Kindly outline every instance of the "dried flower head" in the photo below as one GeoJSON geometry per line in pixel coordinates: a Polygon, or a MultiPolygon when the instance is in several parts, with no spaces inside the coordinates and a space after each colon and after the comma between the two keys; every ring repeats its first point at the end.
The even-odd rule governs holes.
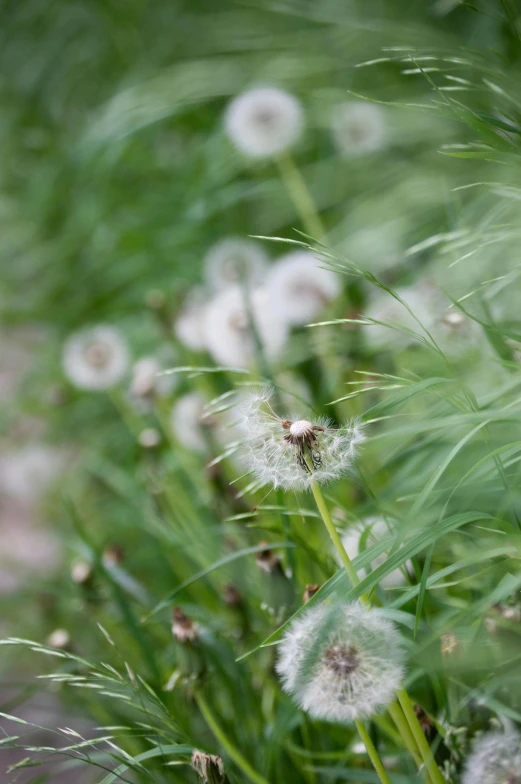
{"type": "Polygon", "coordinates": [[[109,388],[121,381],[127,370],[130,359],[129,351],[125,340],[119,331],[110,326],[101,325],[82,330],[71,335],[65,343],[63,354],[63,366],[65,374],[74,385],[81,389],[100,390],[109,388]]]}
{"type": "Polygon", "coordinates": [[[293,420],[281,418],[275,414],[270,402],[274,394],[272,389],[264,388],[246,397],[240,408],[240,426],[245,435],[243,442],[243,451],[247,466],[263,483],[286,489],[308,489],[312,481],[324,484],[346,474],[351,469],[357,446],[363,439],[360,427],[354,423],[338,428],[333,428],[327,419],[312,421],[295,417],[293,420]]]}
{"type": "Polygon", "coordinates": [[[196,623],[192,619],[188,618],[180,608],[177,607],[173,609],[172,634],[176,640],[182,643],[193,642],[199,638],[199,629],[196,623]]]}
{"type": "Polygon", "coordinates": [[[344,157],[357,157],[378,151],[385,145],[386,125],[384,111],[377,105],[362,101],[345,102],[335,107],[332,120],[332,129],[334,140],[339,151],[344,157]]]}
{"type": "MultiPolygon", "coordinates": [[[[349,557],[353,559],[367,548],[375,544],[392,532],[392,528],[387,521],[380,517],[368,517],[349,528],[346,534],[342,536],[342,542],[349,557]]],[[[404,565],[403,569],[397,569],[387,575],[379,582],[385,588],[403,585],[406,581],[406,573],[412,573],[413,568],[412,563],[409,559],[404,565]]],[[[371,562],[371,569],[375,569],[386,561],[387,553],[383,552],[371,562]]],[[[361,568],[358,572],[361,579],[366,576],[366,570],[361,568]]]]}
{"type": "MultiPolygon", "coordinates": [[[[249,366],[255,355],[255,341],[249,315],[249,310],[244,293],[240,286],[233,286],[222,291],[209,303],[204,315],[205,344],[216,363],[244,368],[249,366]]],[[[250,296],[251,314],[258,337],[267,356],[272,359],[280,352],[286,341],[288,332],[287,325],[280,312],[273,304],[269,292],[265,289],[255,289],[250,296]]]]}
{"type": "Polygon", "coordinates": [[[217,242],[208,252],[204,261],[204,266],[206,281],[210,289],[218,291],[236,284],[257,284],[261,282],[267,266],[268,258],[261,244],[253,240],[236,237],[228,237],[217,242]]]}
{"type": "Polygon", "coordinates": [[[333,272],[320,267],[320,261],[313,253],[306,251],[295,251],[283,256],[271,269],[267,282],[267,286],[274,305],[280,312],[289,324],[301,325],[307,323],[318,315],[327,304],[339,295],[340,289],[339,277],[333,272]]]}
{"type": "Polygon", "coordinates": [[[318,592],[320,588],[320,584],[308,584],[303,595],[303,602],[307,602],[318,592]]]}
{"type": "Polygon", "coordinates": [[[277,671],[282,679],[285,690],[294,696],[300,707],[316,718],[344,723],[360,718],[369,717],[392,700],[403,674],[403,653],[400,637],[393,624],[386,619],[380,610],[365,607],[359,603],[347,603],[338,600],[312,607],[291,624],[280,644],[277,671]]]}
{"type": "Polygon", "coordinates": [[[514,728],[503,733],[495,731],[486,734],[476,739],[471,753],[467,761],[462,780],[462,784],[521,784],[521,736],[514,728]]]}
{"type": "Polygon", "coordinates": [[[203,780],[205,784],[223,784],[226,780],[222,758],[219,756],[207,754],[198,750],[194,750],[192,754],[191,765],[194,770],[203,780]]]}
{"type": "Polygon", "coordinates": [[[281,153],[294,144],[300,135],[303,124],[303,117],[300,103],[294,96],[280,89],[271,87],[259,87],[243,93],[234,99],[227,108],[225,119],[225,125],[228,136],[239,151],[252,158],[271,158],[281,153]]]}

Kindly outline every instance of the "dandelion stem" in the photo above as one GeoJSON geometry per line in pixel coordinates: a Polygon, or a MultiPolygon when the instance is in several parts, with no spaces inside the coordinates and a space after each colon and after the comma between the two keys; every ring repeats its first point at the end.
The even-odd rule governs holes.
{"type": "MultiPolygon", "coordinates": [[[[319,485],[313,480],[310,485],[317,507],[335,548],[340,558],[349,578],[350,581],[354,587],[359,584],[360,580],[352,563],[343,545],[340,537],[335,527],[319,485]]],[[[361,599],[364,603],[368,603],[367,597],[362,594],[361,599]]]]}
{"type": "Polygon", "coordinates": [[[228,755],[235,763],[249,780],[255,784],[270,784],[265,778],[256,772],[238,749],[232,744],[219,725],[203,696],[198,692],[195,697],[198,706],[208,726],[214,735],[228,755]]]}
{"type": "Polygon", "coordinates": [[[414,737],[411,731],[408,723],[399,704],[394,701],[387,709],[396,726],[407,749],[413,758],[418,767],[421,768],[423,761],[420,754],[414,737]]]}
{"type": "Polygon", "coordinates": [[[377,751],[363,722],[356,720],[355,725],[360,736],[365,746],[374,768],[382,784],[391,784],[390,780],[384,768],[377,751]]]}
{"type": "Polygon", "coordinates": [[[286,153],[278,158],[277,161],[282,180],[285,184],[307,233],[316,240],[321,239],[325,234],[325,229],[316,209],[313,199],[310,194],[303,178],[291,155],[286,153]]]}
{"type": "Polygon", "coordinates": [[[442,775],[435,761],[431,750],[415,712],[413,704],[406,690],[402,689],[397,692],[397,696],[421,755],[432,784],[445,784],[445,779],[442,775]]]}

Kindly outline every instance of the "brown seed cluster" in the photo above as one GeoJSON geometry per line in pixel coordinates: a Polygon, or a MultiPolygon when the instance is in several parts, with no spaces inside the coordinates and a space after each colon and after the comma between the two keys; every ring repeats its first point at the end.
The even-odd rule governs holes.
{"type": "Polygon", "coordinates": [[[323,661],[327,668],[334,672],[338,676],[344,677],[349,675],[356,670],[359,664],[359,658],[356,649],[352,646],[347,646],[340,644],[335,644],[326,650],[323,656],[323,661]]]}
{"type": "Polygon", "coordinates": [[[289,431],[283,439],[294,447],[298,463],[303,470],[307,473],[312,473],[307,458],[310,459],[313,469],[316,470],[322,466],[322,460],[316,433],[325,431],[325,427],[313,424],[306,420],[299,420],[295,422],[288,420],[282,420],[281,424],[283,428],[289,431]]]}

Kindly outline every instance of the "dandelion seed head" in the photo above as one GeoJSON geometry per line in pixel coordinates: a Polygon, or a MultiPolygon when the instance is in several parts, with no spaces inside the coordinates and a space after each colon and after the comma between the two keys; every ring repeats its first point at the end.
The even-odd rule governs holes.
{"type": "Polygon", "coordinates": [[[346,475],[351,469],[358,445],[362,442],[363,436],[360,426],[354,422],[335,429],[327,418],[318,418],[312,421],[295,416],[292,420],[280,418],[273,409],[274,390],[264,387],[245,397],[239,407],[239,425],[243,434],[242,451],[245,464],[263,483],[289,490],[304,490],[309,488],[312,481],[323,484],[346,475]]]}
{"type": "Polygon", "coordinates": [[[341,289],[338,277],[334,272],[321,268],[319,258],[308,251],[296,251],[287,254],[280,259],[272,266],[266,284],[275,307],[290,324],[297,325],[306,324],[318,315],[326,305],[338,296],[341,289]]]}
{"type": "Polygon", "coordinates": [[[173,332],[181,344],[194,351],[200,351],[206,348],[205,336],[203,326],[204,313],[207,301],[207,297],[202,287],[197,286],[192,288],[185,298],[182,306],[173,324],[173,332]]]}
{"type": "MultiPolygon", "coordinates": [[[[221,291],[209,304],[205,312],[204,325],[206,345],[216,363],[230,366],[245,368],[251,364],[255,355],[255,344],[249,319],[248,308],[244,292],[239,285],[221,291]]],[[[251,311],[257,333],[267,357],[273,359],[280,353],[286,341],[288,332],[286,323],[270,299],[268,292],[263,289],[257,289],[251,292],[250,299],[251,311]]]]}
{"type": "Polygon", "coordinates": [[[247,239],[236,237],[228,237],[217,242],[208,252],[205,258],[204,265],[206,281],[210,290],[219,291],[232,285],[245,283],[249,285],[260,283],[265,275],[268,261],[268,257],[260,243],[247,239]]]}
{"type": "Polygon", "coordinates": [[[301,708],[315,718],[343,723],[371,716],[391,701],[403,675],[403,652],[400,636],[391,622],[386,619],[380,610],[365,607],[358,603],[347,603],[337,600],[330,603],[323,603],[308,610],[290,625],[279,646],[279,655],[276,667],[286,691],[292,694],[301,708]]]}
{"type": "Polygon", "coordinates": [[[94,327],[85,329],[72,334],[65,343],[63,353],[62,361],[65,374],[77,388],[89,390],[101,390],[110,388],[122,380],[129,366],[130,356],[127,344],[120,332],[111,326],[99,325],[94,327]]]}
{"type": "Polygon", "coordinates": [[[245,92],[233,99],[226,110],[225,119],[226,132],[237,149],[248,157],[255,158],[271,158],[291,147],[300,136],[303,126],[303,112],[299,101],[292,95],[278,88],[270,87],[258,87],[245,92]]]}
{"type": "Polygon", "coordinates": [[[468,758],[462,779],[462,784],[521,784],[521,736],[517,730],[511,729],[504,732],[494,731],[487,733],[480,737],[476,738],[472,751],[468,758]]]}
{"type": "Polygon", "coordinates": [[[205,401],[201,394],[193,392],[182,396],[174,403],[171,414],[171,425],[173,433],[176,439],[185,447],[196,452],[203,453],[207,451],[207,443],[204,437],[202,429],[204,426],[203,420],[205,401]]]}
{"type": "Polygon", "coordinates": [[[65,466],[65,455],[57,450],[43,443],[34,442],[12,451],[7,452],[0,457],[0,491],[11,498],[26,502],[36,500],[57,478],[65,466]]]}
{"type": "Polygon", "coordinates": [[[340,154],[346,157],[358,157],[378,151],[385,145],[387,132],[387,125],[384,111],[377,105],[362,101],[345,102],[335,107],[332,119],[332,132],[335,143],[340,154]]]}
{"type": "MultiPolygon", "coordinates": [[[[365,548],[370,547],[393,532],[392,528],[382,517],[368,517],[349,527],[348,531],[342,537],[342,542],[349,557],[353,559],[361,553],[365,548]]],[[[406,583],[406,576],[402,569],[397,569],[380,580],[380,585],[386,588],[392,588],[406,583]]],[[[388,553],[384,552],[375,558],[371,563],[371,571],[386,562],[388,553]]],[[[406,572],[412,573],[413,568],[412,563],[409,559],[403,566],[406,572]]],[[[367,575],[366,569],[359,569],[358,573],[361,579],[367,575]]]]}

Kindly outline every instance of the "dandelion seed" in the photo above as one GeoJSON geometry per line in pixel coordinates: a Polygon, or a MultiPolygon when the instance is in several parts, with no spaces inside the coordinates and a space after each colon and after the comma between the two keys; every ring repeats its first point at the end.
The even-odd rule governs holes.
{"type": "Polygon", "coordinates": [[[207,302],[207,296],[202,287],[197,286],[192,288],[185,298],[183,305],[175,320],[173,327],[174,333],[182,345],[194,351],[200,351],[206,348],[205,334],[203,327],[204,313],[207,302]]]}
{"type": "MultiPolygon", "coordinates": [[[[210,302],[205,312],[204,325],[206,346],[216,363],[244,368],[250,365],[255,355],[255,343],[244,293],[238,285],[222,291],[210,302]]],[[[266,289],[257,289],[250,294],[251,312],[259,340],[267,357],[274,358],[279,354],[286,341],[288,332],[287,325],[279,311],[274,306],[269,293],[266,289]]]]}
{"type": "Polygon", "coordinates": [[[377,105],[361,101],[353,101],[336,106],[333,113],[332,122],[332,131],[334,140],[340,154],[346,157],[358,157],[378,151],[385,145],[387,128],[386,120],[384,111],[377,105]]]}
{"type": "Polygon", "coordinates": [[[296,417],[292,420],[283,419],[276,415],[271,406],[274,391],[267,387],[246,397],[240,408],[240,426],[245,435],[242,446],[242,450],[247,467],[264,483],[285,489],[303,490],[308,488],[313,480],[322,484],[348,474],[352,466],[358,444],[364,439],[359,425],[353,423],[334,429],[326,418],[313,421],[296,417]]]}
{"type": "Polygon", "coordinates": [[[335,273],[320,267],[320,260],[312,253],[305,251],[295,251],[284,256],[272,267],[267,280],[267,286],[274,306],[287,320],[289,324],[299,325],[307,323],[316,317],[328,303],[337,297],[340,291],[340,283],[335,273]]]}
{"type": "Polygon", "coordinates": [[[303,125],[303,115],[300,103],[294,96],[280,89],[271,87],[259,87],[243,93],[234,99],[227,108],[225,119],[225,126],[229,137],[239,151],[252,158],[271,158],[281,153],[293,145],[300,136],[303,125]]]}
{"type": "Polygon", "coordinates": [[[512,729],[503,733],[494,731],[485,734],[475,740],[473,749],[467,761],[462,780],[462,784],[521,784],[521,736],[516,730],[512,729]]]}
{"type": "Polygon", "coordinates": [[[65,374],[72,383],[80,389],[93,390],[101,390],[109,388],[121,381],[128,368],[130,357],[126,342],[122,335],[111,326],[100,325],[95,327],[79,331],[71,335],[65,343],[63,354],[63,366],[65,374]]]}
{"type": "Polygon", "coordinates": [[[216,292],[235,284],[259,284],[264,277],[268,261],[267,255],[260,244],[252,240],[235,237],[227,237],[216,243],[208,252],[204,261],[205,276],[208,287],[216,292]]]}
{"type": "Polygon", "coordinates": [[[358,603],[346,603],[338,600],[312,607],[291,624],[280,644],[277,671],[282,679],[285,690],[292,694],[300,707],[314,718],[343,723],[372,716],[381,708],[391,702],[402,678],[404,657],[400,636],[391,622],[386,619],[380,610],[368,608],[358,603]]]}
{"type": "MultiPolygon", "coordinates": [[[[365,549],[375,544],[388,535],[392,530],[384,519],[379,517],[369,517],[350,527],[346,534],[342,536],[342,543],[351,561],[365,549]]],[[[381,580],[380,585],[386,588],[402,585],[407,581],[403,569],[396,569],[381,580]]],[[[384,552],[371,562],[371,571],[386,562],[387,554],[384,552]]],[[[413,569],[412,563],[409,559],[404,565],[405,572],[412,573],[413,569]]],[[[366,569],[359,569],[358,574],[362,580],[367,574],[366,569]]]]}

